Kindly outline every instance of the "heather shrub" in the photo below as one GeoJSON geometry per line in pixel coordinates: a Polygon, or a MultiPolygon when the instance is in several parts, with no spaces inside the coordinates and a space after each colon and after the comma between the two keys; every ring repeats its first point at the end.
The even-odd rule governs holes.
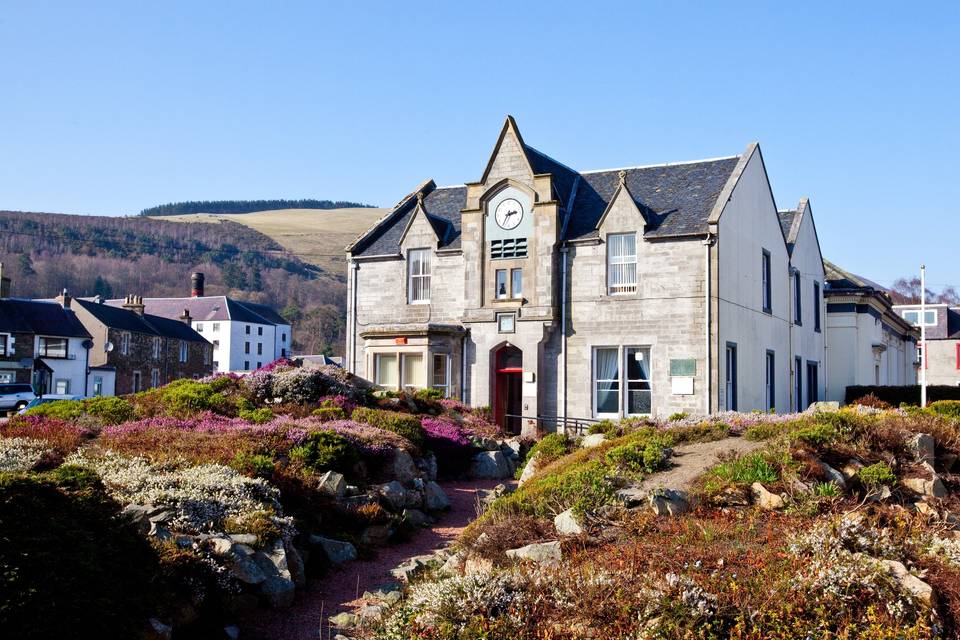
{"type": "Polygon", "coordinates": [[[615,437],[620,435],[620,428],[616,423],[609,419],[605,419],[592,424],[591,425],[588,430],[588,435],[603,434],[609,437],[615,437]]]}
{"type": "Polygon", "coordinates": [[[280,538],[283,533],[283,528],[276,523],[276,514],[271,510],[261,510],[228,517],[224,520],[224,532],[231,534],[252,534],[257,536],[257,545],[263,547],[266,543],[280,538]]]}
{"type": "Polygon", "coordinates": [[[290,450],[290,458],[312,471],[319,472],[334,470],[344,473],[349,472],[359,459],[356,450],[349,440],[342,435],[333,431],[316,431],[308,434],[302,443],[290,450]]]}
{"type": "Polygon", "coordinates": [[[896,476],[887,463],[883,462],[879,462],[859,469],[857,476],[862,485],[870,489],[875,489],[884,486],[893,486],[896,482],[896,476]]]}
{"type": "Polygon", "coordinates": [[[24,472],[32,470],[39,465],[44,458],[50,456],[52,451],[46,443],[41,440],[22,437],[0,438],[0,472],[24,472]]]}
{"type": "Polygon", "coordinates": [[[643,437],[633,438],[630,442],[611,448],[606,454],[606,461],[616,468],[635,473],[651,473],[663,467],[668,459],[670,440],[664,436],[647,435],[643,437]]]}
{"type": "Polygon", "coordinates": [[[876,395],[869,393],[855,400],[850,404],[873,408],[883,410],[888,410],[893,408],[890,403],[880,399],[876,395]]]}
{"type": "Polygon", "coordinates": [[[83,414],[83,405],[81,401],[69,400],[60,400],[38,405],[27,410],[23,415],[32,416],[40,416],[70,422],[77,420],[83,414]]]}
{"type": "Polygon", "coordinates": [[[88,399],[83,402],[83,411],[88,414],[98,419],[101,424],[113,425],[125,422],[134,418],[134,408],[132,404],[124,398],[116,396],[102,396],[88,399]]]}
{"type": "Polygon", "coordinates": [[[816,423],[806,425],[794,430],[790,433],[791,439],[815,446],[822,446],[827,444],[834,440],[837,436],[837,429],[830,423],[816,423]]]}
{"type": "Polygon", "coordinates": [[[42,416],[30,415],[18,415],[0,424],[0,435],[7,437],[27,437],[44,441],[55,451],[58,456],[64,456],[76,450],[82,443],[93,435],[90,430],[78,425],[61,420],[42,416]]]}
{"type": "Polygon", "coordinates": [[[439,473],[446,476],[462,473],[469,468],[470,459],[474,455],[475,451],[470,439],[461,426],[449,419],[440,417],[424,417],[421,422],[425,435],[425,447],[435,454],[437,461],[439,473]]]}
{"type": "Polygon", "coordinates": [[[311,412],[311,416],[315,417],[322,421],[345,420],[347,417],[344,410],[336,406],[321,406],[311,412]]]}
{"type": "Polygon", "coordinates": [[[244,451],[238,451],[229,465],[244,474],[264,477],[268,477],[272,475],[275,469],[275,463],[273,457],[269,455],[244,451]]]}
{"type": "Polygon", "coordinates": [[[58,486],[73,489],[88,489],[96,487],[102,487],[99,477],[95,472],[85,467],[71,464],[63,464],[49,472],[47,474],[58,486]]]}
{"type": "Polygon", "coordinates": [[[272,411],[268,408],[264,407],[265,408],[253,409],[241,409],[239,412],[239,418],[246,421],[256,424],[264,424],[270,422],[275,417],[272,411]]]}
{"type": "Polygon", "coordinates": [[[687,418],[690,415],[686,412],[677,412],[672,414],[668,417],[668,421],[672,422],[681,421],[687,418]]]}
{"type": "Polygon", "coordinates": [[[281,400],[286,403],[305,404],[316,402],[326,391],[327,386],[320,371],[313,369],[284,369],[273,372],[271,392],[272,397],[281,400]]]}
{"type": "Polygon", "coordinates": [[[960,400],[939,400],[928,405],[928,409],[939,415],[954,418],[960,418],[960,400]]]}
{"type": "Polygon", "coordinates": [[[378,428],[393,432],[405,438],[419,448],[423,447],[425,440],[425,434],[419,418],[413,415],[378,409],[361,407],[354,410],[352,418],[357,421],[366,423],[378,428]]]}
{"type": "Polygon", "coordinates": [[[418,389],[414,394],[414,398],[417,400],[429,402],[438,402],[444,398],[444,393],[441,389],[431,388],[426,388],[418,389]]]}
{"type": "Polygon", "coordinates": [[[231,410],[231,403],[221,394],[215,391],[210,385],[188,379],[180,379],[160,388],[151,390],[135,396],[139,412],[146,417],[154,415],[169,415],[181,418],[187,418],[207,411],[223,414],[231,410]]]}

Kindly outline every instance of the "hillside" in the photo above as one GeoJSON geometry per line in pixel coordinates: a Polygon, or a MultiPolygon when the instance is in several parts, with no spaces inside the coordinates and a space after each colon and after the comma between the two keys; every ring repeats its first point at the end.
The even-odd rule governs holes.
{"type": "Polygon", "coordinates": [[[294,208],[320,210],[369,207],[370,205],[348,201],[338,201],[307,199],[292,200],[276,199],[274,200],[252,200],[189,201],[165,204],[145,209],[140,212],[139,216],[165,216],[200,213],[241,214],[263,211],[294,208]]]}
{"type": "Polygon", "coordinates": [[[354,207],[328,210],[304,209],[285,209],[259,212],[240,215],[203,213],[177,216],[163,219],[181,222],[228,222],[242,224],[269,237],[301,260],[331,273],[341,274],[345,272],[344,248],[361,233],[368,229],[389,210],[380,208],[358,208],[354,207]]]}
{"type": "Polygon", "coordinates": [[[12,295],[24,297],[53,297],[65,287],[75,295],[122,296],[131,292],[148,297],[188,295],[190,272],[203,271],[207,276],[207,295],[227,295],[272,305],[296,322],[294,350],[306,352],[342,352],[345,305],[345,273],[333,263],[326,271],[302,260],[278,242],[251,227],[219,219],[217,225],[189,225],[143,217],[78,216],[61,214],[0,211],[0,259],[5,265],[5,274],[13,277],[12,295]]]}

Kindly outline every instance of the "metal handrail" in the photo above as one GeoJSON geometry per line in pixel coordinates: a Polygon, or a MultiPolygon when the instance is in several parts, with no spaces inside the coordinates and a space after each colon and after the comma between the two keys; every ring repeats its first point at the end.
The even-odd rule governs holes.
{"type": "Polygon", "coordinates": [[[591,425],[601,422],[595,419],[577,418],[553,416],[527,416],[508,414],[504,418],[511,419],[517,419],[528,424],[535,423],[538,430],[561,432],[560,428],[562,425],[562,432],[575,435],[585,435],[591,425]]]}

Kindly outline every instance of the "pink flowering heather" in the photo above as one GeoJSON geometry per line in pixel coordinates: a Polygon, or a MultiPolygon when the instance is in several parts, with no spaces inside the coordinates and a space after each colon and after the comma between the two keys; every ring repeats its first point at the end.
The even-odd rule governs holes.
{"type": "Polygon", "coordinates": [[[256,370],[255,372],[272,372],[277,369],[294,367],[294,363],[286,357],[282,357],[264,365],[256,370]]]}
{"type": "Polygon", "coordinates": [[[0,425],[0,435],[7,437],[28,437],[45,441],[63,455],[76,449],[85,440],[93,436],[93,431],[85,427],[58,419],[36,415],[19,415],[0,425]]]}
{"type": "Polygon", "coordinates": [[[208,384],[216,380],[223,378],[228,378],[232,380],[239,380],[243,377],[239,374],[231,372],[225,373],[221,372],[217,372],[211,375],[203,377],[197,380],[199,383],[208,384]]]}
{"type": "Polygon", "coordinates": [[[322,407],[325,403],[329,403],[336,407],[342,409],[347,416],[351,415],[356,407],[356,403],[345,395],[340,394],[336,395],[330,395],[321,397],[318,402],[322,407]]]}
{"type": "Polygon", "coordinates": [[[448,441],[450,445],[463,446],[470,446],[471,442],[463,427],[452,420],[441,417],[424,417],[421,422],[423,428],[427,435],[428,441],[437,440],[435,441],[443,440],[448,441]]]}
{"type": "Polygon", "coordinates": [[[471,408],[458,400],[450,398],[444,398],[439,401],[440,405],[446,410],[453,411],[463,414],[471,412],[471,408]]]}

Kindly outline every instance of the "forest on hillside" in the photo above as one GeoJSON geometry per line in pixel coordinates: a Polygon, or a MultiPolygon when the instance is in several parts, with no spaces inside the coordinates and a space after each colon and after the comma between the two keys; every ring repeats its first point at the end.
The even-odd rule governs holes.
{"type": "Polygon", "coordinates": [[[170,203],[144,209],[138,215],[143,216],[165,216],[200,213],[229,214],[239,214],[282,209],[328,209],[351,208],[367,208],[373,205],[346,201],[338,201],[307,199],[294,200],[277,199],[273,200],[238,200],[192,201],[170,203]]]}
{"type": "Polygon", "coordinates": [[[270,238],[243,225],[230,222],[186,224],[136,217],[110,217],[0,211],[0,261],[5,275],[12,278],[12,296],[50,298],[66,288],[73,296],[122,297],[130,293],[146,297],[189,296],[192,271],[206,273],[206,295],[226,295],[272,306],[294,323],[294,350],[299,353],[342,354],[345,310],[345,273],[327,273],[298,259],[270,238]]]}

